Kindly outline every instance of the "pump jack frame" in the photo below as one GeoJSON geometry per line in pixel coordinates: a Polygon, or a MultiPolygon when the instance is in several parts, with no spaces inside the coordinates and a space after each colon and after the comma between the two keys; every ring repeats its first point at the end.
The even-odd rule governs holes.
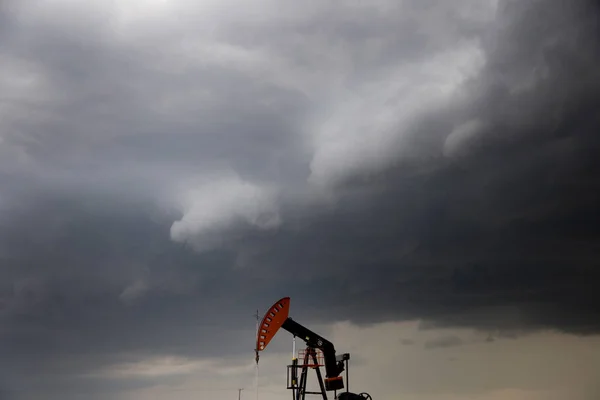
{"type": "MultiPolygon", "coordinates": [[[[292,390],[293,400],[305,400],[306,395],[321,395],[323,400],[328,400],[327,393],[322,374],[320,369],[323,365],[319,363],[317,356],[317,350],[309,345],[304,352],[304,358],[300,365],[298,358],[294,358],[291,365],[287,365],[287,389],[292,390]],[[320,390],[319,392],[311,391],[307,391],[308,369],[314,369],[316,374],[317,380],[320,390]],[[298,370],[301,369],[299,380],[298,379],[298,370]]],[[[339,361],[343,361],[345,365],[346,379],[346,392],[348,392],[349,384],[348,363],[350,356],[347,352],[338,357],[339,361]]],[[[337,399],[337,391],[334,391],[334,399],[337,399]]]]}

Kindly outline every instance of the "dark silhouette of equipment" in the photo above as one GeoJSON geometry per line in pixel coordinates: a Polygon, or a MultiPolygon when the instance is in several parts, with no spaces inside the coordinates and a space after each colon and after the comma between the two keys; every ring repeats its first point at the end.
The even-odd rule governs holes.
{"type": "Polygon", "coordinates": [[[304,400],[307,394],[322,396],[323,400],[327,400],[327,392],[333,391],[335,399],[342,400],[372,400],[371,396],[367,393],[356,394],[349,392],[348,362],[351,356],[347,353],[337,355],[333,343],[288,317],[289,313],[290,297],[284,297],[274,304],[264,316],[258,328],[255,352],[255,358],[257,365],[259,360],[259,352],[264,350],[278,331],[282,328],[292,334],[294,338],[298,337],[306,343],[306,349],[299,352],[299,357],[296,357],[295,350],[291,365],[288,365],[287,382],[287,388],[292,390],[294,400],[304,400]],[[315,370],[320,390],[319,392],[307,391],[307,378],[309,369],[315,370]],[[344,389],[344,382],[341,374],[346,371],[346,391],[338,394],[336,392],[344,389]],[[321,366],[325,371],[325,379],[321,373],[321,366]]]}
{"type": "Polygon", "coordinates": [[[356,394],[348,392],[342,392],[344,393],[340,393],[337,397],[338,400],[372,400],[372,398],[368,393],[364,393],[356,394]]]}

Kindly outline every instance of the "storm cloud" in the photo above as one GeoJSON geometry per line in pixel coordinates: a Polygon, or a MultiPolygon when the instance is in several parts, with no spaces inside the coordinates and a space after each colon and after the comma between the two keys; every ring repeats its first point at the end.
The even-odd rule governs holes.
{"type": "MultiPolygon", "coordinates": [[[[200,360],[228,367],[227,360],[252,351],[253,312],[284,296],[292,296],[295,316],[316,325],[347,321],[360,326],[420,320],[420,329],[471,328],[503,337],[549,329],[579,335],[600,332],[599,257],[600,114],[596,111],[600,98],[600,21],[595,1],[385,1],[345,4],[318,2],[190,2],[143,0],[116,2],[4,1],[0,7],[0,274],[1,360],[0,398],[34,398],[38,391],[77,399],[81,392],[106,398],[155,384],[150,376],[120,381],[105,371],[144,360],[200,360]]],[[[463,343],[458,336],[451,341],[427,342],[431,348],[463,343]]]]}

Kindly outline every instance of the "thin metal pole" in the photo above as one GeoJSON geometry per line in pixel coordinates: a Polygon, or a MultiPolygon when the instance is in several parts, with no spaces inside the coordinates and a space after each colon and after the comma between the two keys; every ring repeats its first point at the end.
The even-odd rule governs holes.
{"type": "MultiPolygon", "coordinates": [[[[259,398],[259,369],[258,360],[255,367],[256,369],[255,381],[256,387],[256,400],[260,399],[259,398]]],[[[255,314],[256,320],[256,332],[258,338],[260,319],[259,310],[257,309],[255,314]]],[[[258,351],[258,348],[255,350],[258,351]]]]}
{"type": "Polygon", "coordinates": [[[346,392],[349,392],[349,362],[350,361],[346,360],[346,392]]]}
{"type": "Polygon", "coordinates": [[[256,368],[256,374],[255,378],[256,384],[256,400],[258,400],[259,396],[259,367],[257,363],[256,368]]]}
{"type": "Polygon", "coordinates": [[[241,400],[241,393],[243,389],[238,389],[238,400],[241,400]]]}
{"type": "Polygon", "coordinates": [[[292,356],[292,360],[296,359],[296,337],[294,334],[293,339],[292,356]]]}

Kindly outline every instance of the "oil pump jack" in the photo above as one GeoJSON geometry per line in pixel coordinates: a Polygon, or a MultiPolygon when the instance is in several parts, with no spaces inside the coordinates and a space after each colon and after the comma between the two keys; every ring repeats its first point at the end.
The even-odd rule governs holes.
{"type": "Polygon", "coordinates": [[[323,400],[328,400],[327,392],[333,391],[335,400],[373,400],[368,393],[357,394],[349,392],[348,365],[350,357],[348,353],[337,355],[333,343],[300,324],[289,317],[290,297],[284,297],[278,301],[267,311],[258,327],[255,352],[255,360],[258,366],[259,358],[259,352],[263,351],[278,331],[282,328],[292,334],[294,338],[294,344],[292,364],[288,365],[287,382],[287,388],[292,390],[294,400],[304,400],[307,394],[322,396],[323,400]],[[320,391],[307,391],[307,378],[309,368],[315,370],[320,391]],[[300,357],[296,357],[295,342],[296,336],[306,342],[306,350],[298,352],[300,357]],[[342,374],[345,370],[346,374],[346,392],[336,393],[344,388],[344,384],[342,374]],[[325,368],[325,379],[321,373],[321,367],[325,368]],[[298,370],[301,374],[298,380],[298,370]]]}

